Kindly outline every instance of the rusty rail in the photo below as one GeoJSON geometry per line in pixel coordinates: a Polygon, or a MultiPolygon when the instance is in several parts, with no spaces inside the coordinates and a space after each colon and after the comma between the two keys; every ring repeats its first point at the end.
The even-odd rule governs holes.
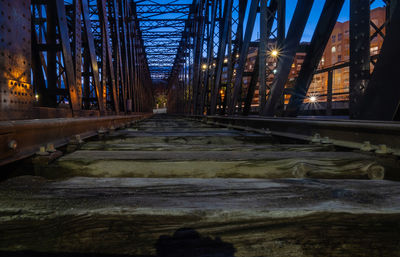
{"type": "Polygon", "coordinates": [[[382,154],[388,154],[400,156],[400,123],[396,122],[367,121],[355,120],[310,119],[294,118],[277,118],[255,117],[243,117],[235,116],[231,117],[223,116],[205,116],[194,115],[186,117],[204,121],[204,122],[246,130],[252,130],[256,132],[261,132],[272,135],[317,143],[323,143],[382,154]]]}
{"type": "Polygon", "coordinates": [[[13,121],[4,121],[0,122],[0,165],[2,165],[31,156],[40,149],[40,147],[50,143],[57,147],[63,146],[69,142],[72,137],[79,136],[83,139],[96,135],[100,129],[105,130],[122,127],[129,124],[130,122],[144,119],[154,115],[151,113],[142,113],[142,114],[119,116],[111,116],[87,118],[68,118],[21,120],[13,121]]]}

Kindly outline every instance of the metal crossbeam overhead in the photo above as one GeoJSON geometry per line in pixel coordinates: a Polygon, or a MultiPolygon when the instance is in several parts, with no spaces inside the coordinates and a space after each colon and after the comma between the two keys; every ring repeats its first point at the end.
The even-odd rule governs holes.
{"type": "Polygon", "coordinates": [[[191,1],[183,0],[174,1],[137,1],[136,7],[137,19],[142,32],[142,37],[149,65],[151,76],[154,80],[167,80],[171,73],[174,59],[170,57],[172,53],[176,54],[178,50],[179,44],[182,38],[184,29],[188,18],[191,1]],[[166,67],[162,69],[155,69],[156,66],[166,67]]]}
{"type": "Polygon", "coordinates": [[[189,4],[139,4],[141,5],[137,5],[137,8],[136,13],[138,14],[138,18],[144,18],[148,17],[148,14],[154,15],[155,13],[156,15],[167,14],[175,13],[182,14],[189,14],[189,4]]]}

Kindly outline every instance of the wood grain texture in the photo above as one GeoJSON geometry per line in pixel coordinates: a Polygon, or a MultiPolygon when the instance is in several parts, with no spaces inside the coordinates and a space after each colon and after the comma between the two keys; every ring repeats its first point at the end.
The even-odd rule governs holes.
{"type": "Polygon", "coordinates": [[[0,183],[0,251],[33,250],[43,252],[74,252],[78,253],[125,254],[136,256],[160,256],[160,249],[182,247],[190,240],[208,249],[210,245],[218,245],[213,256],[356,256],[400,256],[400,214],[400,188],[397,182],[383,181],[282,179],[278,180],[240,179],[160,179],[104,178],[75,178],[63,181],[49,181],[36,177],[21,177],[0,183]],[[191,228],[189,237],[179,235],[185,228],[191,228]],[[235,253],[230,252],[232,246],[235,253]]]}

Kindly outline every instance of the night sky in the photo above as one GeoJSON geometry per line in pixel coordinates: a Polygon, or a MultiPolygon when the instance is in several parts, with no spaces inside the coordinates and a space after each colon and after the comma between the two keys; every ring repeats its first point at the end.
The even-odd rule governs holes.
{"type": "MultiPolygon", "coordinates": [[[[314,3],[313,8],[310,15],[303,37],[302,41],[310,41],[315,27],[317,23],[324,4],[326,0],[315,0],[314,3]]],[[[287,7],[286,22],[286,29],[288,29],[294,11],[296,6],[297,0],[287,0],[287,4],[286,9],[287,7]]],[[[350,0],[346,0],[344,4],[343,8],[340,14],[338,21],[343,22],[349,20],[350,0]]],[[[253,40],[259,37],[259,19],[257,19],[255,29],[253,35],[253,40]]],[[[377,0],[371,5],[371,9],[381,6],[385,6],[382,0],[377,0]]]]}

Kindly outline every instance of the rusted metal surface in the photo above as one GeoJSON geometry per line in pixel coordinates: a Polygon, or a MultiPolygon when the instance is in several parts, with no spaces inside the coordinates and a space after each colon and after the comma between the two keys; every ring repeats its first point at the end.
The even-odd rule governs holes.
{"type": "Polygon", "coordinates": [[[69,118],[33,120],[4,121],[0,122],[0,166],[20,159],[28,157],[32,155],[39,150],[40,146],[44,146],[48,143],[53,143],[55,147],[59,147],[68,143],[70,139],[76,135],[80,135],[81,139],[96,135],[99,129],[107,130],[113,127],[116,128],[126,125],[133,121],[150,117],[153,114],[136,114],[138,115],[117,116],[113,116],[86,118],[69,118]]]}
{"type": "Polygon", "coordinates": [[[15,112],[20,111],[26,111],[32,108],[34,99],[33,89],[30,78],[31,71],[31,45],[30,30],[31,26],[30,13],[30,0],[9,0],[7,1],[0,1],[0,120],[4,117],[7,119],[13,119],[15,112]]]}
{"type": "Polygon", "coordinates": [[[400,124],[393,122],[366,121],[317,119],[287,118],[246,117],[200,116],[187,116],[197,119],[212,123],[250,130],[264,131],[268,134],[318,143],[327,143],[339,146],[375,152],[382,154],[393,154],[400,157],[400,124]]]}

